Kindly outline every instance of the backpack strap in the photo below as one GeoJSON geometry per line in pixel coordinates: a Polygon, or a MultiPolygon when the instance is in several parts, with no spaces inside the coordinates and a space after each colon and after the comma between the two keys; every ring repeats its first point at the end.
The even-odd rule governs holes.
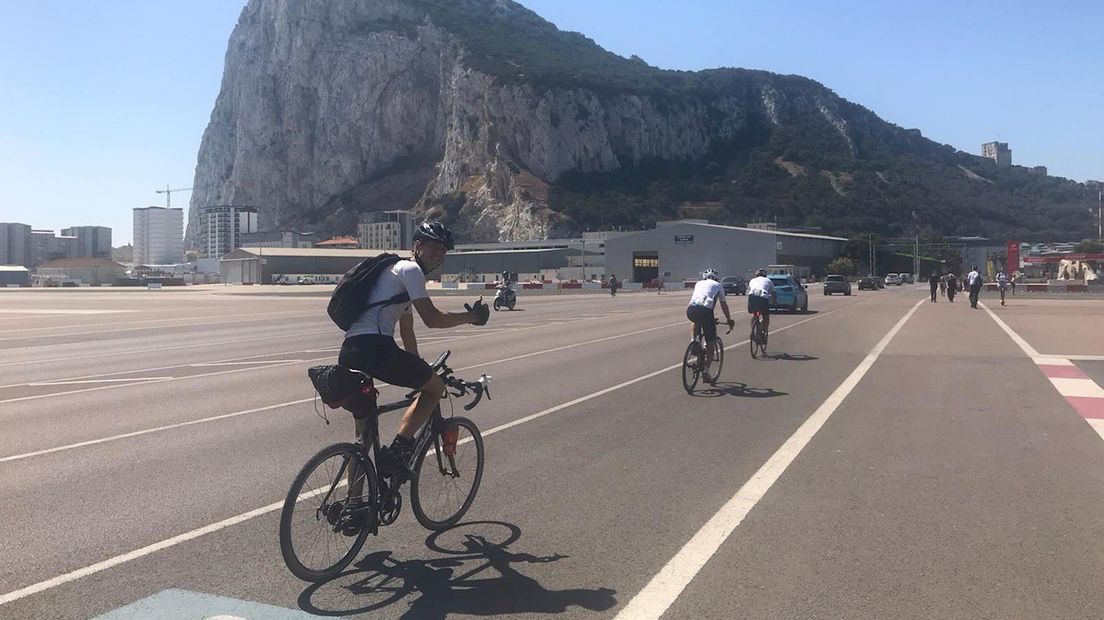
{"type": "Polygon", "coordinates": [[[410,300],[408,293],[404,292],[396,295],[388,299],[372,303],[365,306],[364,310],[370,309],[374,307],[386,305],[392,305],[406,302],[410,300]]]}

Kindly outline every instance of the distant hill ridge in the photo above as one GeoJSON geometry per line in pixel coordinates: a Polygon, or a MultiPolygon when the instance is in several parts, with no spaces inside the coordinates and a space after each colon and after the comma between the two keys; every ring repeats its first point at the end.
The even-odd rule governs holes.
{"type": "Polygon", "coordinates": [[[894,126],[810,79],[740,68],[689,72],[663,70],[610,53],[582,35],[562,31],[519,4],[505,0],[357,0],[330,2],[253,0],[245,7],[229,42],[222,86],[200,149],[191,207],[221,203],[260,204],[262,228],[303,228],[327,234],[350,234],[364,212],[413,206],[453,224],[464,241],[536,238],[576,233],[584,227],[641,226],[681,215],[679,204],[709,202],[714,223],[739,224],[771,219],[783,226],[814,226],[831,233],[951,234],[1042,240],[1077,239],[1091,235],[1084,185],[1017,167],[1005,168],[923,138],[919,131],[894,126]]]}

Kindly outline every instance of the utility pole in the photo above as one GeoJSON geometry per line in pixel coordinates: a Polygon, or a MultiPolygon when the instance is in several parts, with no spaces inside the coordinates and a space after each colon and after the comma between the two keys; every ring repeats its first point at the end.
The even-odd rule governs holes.
{"type": "Polygon", "coordinates": [[[194,188],[191,187],[187,188],[172,188],[167,184],[165,190],[155,190],[155,193],[162,194],[166,194],[166,208],[171,208],[171,192],[177,192],[190,191],[194,188]]]}

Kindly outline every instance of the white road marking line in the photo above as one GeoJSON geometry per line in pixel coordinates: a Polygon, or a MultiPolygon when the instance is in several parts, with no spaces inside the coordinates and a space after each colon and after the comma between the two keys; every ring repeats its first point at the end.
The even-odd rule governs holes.
{"type": "MultiPolygon", "coordinates": [[[[192,421],[168,425],[92,440],[0,458],[0,463],[28,458],[127,438],[204,423],[310,402],[315,399],[310,398],[220,415],[192,421]]],[[[485,367],[567,349],[601,342],[614,339],[685,324],[684,321],[624,334],[606,337],[601,339],[583,342],[496,360],[454,369],[458,372],[485,367]]],[[[384,387],[388,384],[380,382],[384,387]]]]}
{"type": "Polygon", "coordinates": [[[1024,352],[1032,359],[1038,358],[1043,356],[1013,330],[991,310],[988,307],[985,303],[980,303],[980,305],[1005,333],[1009,335],[1015,343],[1019,345],[1024,352]]]}
{"type": "Polygon", "coordinates": [[[254,365],[280,363],[298,363],[305,360],[300,359],[277,359],[273,360],[236,361],[214,362],[205,362],[188,364],[191,367],[205,367],[222,366],[245,365],[254,365]]]}
{"type": "MultiPolygon", "coordinates": [[[[187,323],[180,325],[154,325],[106,330],[99,330],[80,332],[65,332],[53,334],[43,334],[12,336],[0,338],[0,341],[58,338],[75,336],[108,334],[135,331],[146,331],[158,329],[197,327],[213,325],[229,325],[271,320],[278,315],[295,314],[300,316],[283,316],[284,319],[294,318],[317,319],[318,314],[310,314],[283,312],[281,313],[273,313],[264,317],[236,319],[231,317],[224,317],[225,320],[195,323],[187,323]]],[[[66,329],[70,326],[58,326],[56,327],[28,328],[17,330],[6,330],[2,333],[33,331],[51,329],[66,329]]],[[[195,317],[189,317],[190,321],[195,317]]]]}
{"type": "Polygon", "coordinates": [[[74,381],[53,381],[29,383],[24,385],[33,387],[42,386],[51,386],[81,384],[115,383],[128,382],[162,381],[175,378],[170,376],[161,376],[159,377],[136,377],[113,379],[78,380],[74,381]]]}
{"type": "Polygon", "coordinates": [[[876,345],[844,381],[741,488],[680,550],[618,614],[615,618],[635,620],[649,618],[660,618],[707,562],[740,524],[789,466],[866,374],[889,343],[921,305],[925,303],[926,299],[915,304],[876,345]]]}
{"type": "MultiPolygon", "coordinates": [[[[176,364],[168,366],[136,369],[125,371],[95,375],[87,375],[58,379],[53,381],[72,381],[97,378],[129,373],[161,371],[170,369],[191,367],[191,364],[176,364]]],[[[477,331],[469,335],[458,334],[453,336],[443,336],[438,340],[427,344],[440,344],[460,340],[467,340],[496,335],[494,332],[481,332],[477,331]]],[[[79,390],[3,400],[0,400],[0,404],[11,402],[59,396],[87,391],[109,389],[105,388],[92,388],[88,390],[79,390]]],[[[256,355],[250,357],[260,357],[272,355],[281,355],[305,352],[303,351],[284,351],[256,355]]],[[[544,324],[514,330],[510,333],[515,333],[544,328],[544,324]]],[[[16,384],[0,385],[0,389],[7,389],[27,386],[26,382],[16,384]]],[[[200,377],[213,376],[209,374],[201,374],[182,377],[173,377],[169,379],[188,379],[200,377]]],[[[315,358],[317,359],[301,360],[306,362],[323,361],[329,358],[315,358]]],[[[230,358],[224,361],[236,361],[250,358],[230,358]]],[[[126,387],[133,384],[122,384],[108,387],[126,387]]],[[[655,312],[651,309],[640,313],[655,312]]],[[[268,368],[265,366],[257,369],[262,370],[268,368]]],[[[259,366],[262,362],[257,362],[259,366]]]]}
{"type": "Polygon", "coordinates": [[[1047,356],[1038,356],[1031,359],[1038,365],[1065,366],[1076,366],[1068,357],[1047,356]]]}
{"type": "MultiPolygon", "coordinates": [[[[133,355],[183,349],[221,346],[240,343],[275,339],[271,334],[265,336],[239,339],[221,340],[214,342],[205,342],[147,349],[125,350],[117,352],[83,355],[45,359],[0,363],[0,367],[19,365],[50,363],[62,361],[81,360],[96,358],[133,355]]],[[[332,329],[298,332],[292,333],[293,337],[312,336],[323,334],[336,334],[336,329],[332,329]]]]}
{"type": "Polygon", "coordinates": [[[195,425],[260,412],[311,402],[315,398],[307,398],[243,411],[235,412],[184,422],[131,432],[103,438],[92,440],[0,458],[0,463],[19,460],[52,453],[109,442],[142,435],[195,425]]]}
{"type": "Polygon", "coordinates": [[[44,315],[95,315],[125,313],[136,312],[136,310],[87,309],[12,309],[0,309],[0,314],[21,314],[44,315]]]}
{"type": "Polygon", "coordinates": [[[1089,425],[1104,439],[1104,419],[1085,418],[1089,425]]]}
{"type": "Polygon", "coordinates": [[[1061,356],[1069,360],[1086,361],[1104,361],[1104,356],[1096,355],[1070,355],[1066,356],[1061,356]]]}
{"type": "MultiPolygon", "coordinates": [[[[0,596],[0,606],[108,569],[119,565],[229,527],[280,509],[284,502],[281,500],[265,506],[173,537],[147,546],[23,588],[0,596]]],[[[491,429],[481,434],[486,437],[528,421],[553,413],[571,405],[580,403],[681,367],[680,363],[618,385],[608,388],[526,417],[491,429]]],[[[841,309],[840,308],[770,331],[772,335],[831,314],[841,309]]],[[[726,350],[745,345],[748,341],[744,341],[728,346],[726,350]]]]}
{"type": "Polygon", "coordinates": [[[1048,378],[1062,397],[1085,397],[1104,398],[1104,388],[1098,385],[1091,379],[1069,378],[1048,378]]]}

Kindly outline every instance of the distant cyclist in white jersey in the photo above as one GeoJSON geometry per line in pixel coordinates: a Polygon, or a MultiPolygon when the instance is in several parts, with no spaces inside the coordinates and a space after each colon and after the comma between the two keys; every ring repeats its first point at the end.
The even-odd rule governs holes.
{"type": "MultiPolygon", "coordinates": [[[[718,301],[730,327],[734,326],[734,321],[731,317],[723,287],[718,281],[718,273],[716,269],[705,269],[702,275],[702,279],[695,284],[692,296],[686,311],[686,316],[692,323],[692,339],[696,328],[700,328],[709,343],[717,337],[714,309],[718,301]]],[[[707,364],[711,363],[712,347],[706,350],[707,364]]]]}
{"type": "Polygon", "coordinates": [[[760,268],[753,279],[748,283],[746,293],[747,297],[749,314],[759,311],[763,317],[764,323],[764,335],[769,334],[770,310],[771,304],[776,302],[776,295],[773,283],[767,276],[765,269],[760,268]]]}

